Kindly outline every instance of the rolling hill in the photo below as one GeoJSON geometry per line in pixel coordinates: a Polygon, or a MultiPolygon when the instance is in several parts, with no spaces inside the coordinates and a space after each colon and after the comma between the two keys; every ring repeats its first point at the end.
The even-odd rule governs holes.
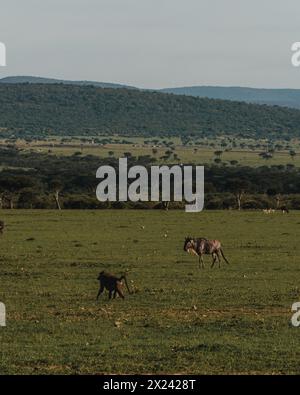
{"type": "Polygon", "coordinates": [[[192,96],[197,97],[219,99],[225,100],[240,101],[251,103],[273,105],[282,106],[300,109],[300,89],[262,89],[238,87],[228,87],[206,86],[194,86],[192,87],[170,88],[162,89],[161,92],[192,96]]]}
{"type": "Polygon", "coordinates": [[[177,95],[150,91],[143,91],[128,89],[117,89],[61,84],[2,84],[0,86],[0,125],[2,136],[6,133],[33,135],[92,135],[107,134],[134,135],[187,135],[204,136],[229,135],[249,137],[289,138],[295,136],[300,137],[300,111],[281,107],[271,107],[245,103],[177,95]]]}
{"type": "Polygon", "coordinates": [[[137,89],[137,88],[130,86],[122,84],[110,83],[91,81],[77,81],[65,80],[50,78],[39,77],[25,76],[13,76],[9,77],[5,77],[0,79],[0,83],[7,84],[62,84],[69,85],[88,86],[92,86],[106,88],[116,88],[137,89]]]}
{"type": "MultiPolygon", "coordinates": [[[[268,89],[241,87],[200,86],[193,86],[189,87],[185,87],[158,89],[155,90],[162,93],[168,93],[198,97],[216,99],[236,101],[241,101],[249,103],[273,105],[286,107],[300,109],[300,89],[268,89]]],[[[59,84],[85,86],[92,86],[106,88],[115,88],[138,89],[140,88],[121,84],[91,81],[75,81],[49,78],[26,76],[12,76],[0,79],[0,84],[3,83],[19,84],[23,83],[36,84],[59,84]]]]}

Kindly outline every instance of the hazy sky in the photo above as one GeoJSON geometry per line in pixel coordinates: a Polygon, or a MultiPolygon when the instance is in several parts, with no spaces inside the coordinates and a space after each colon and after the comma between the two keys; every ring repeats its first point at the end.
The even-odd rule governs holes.
{"type": "Polygon", "coordinates": [[[11,75],[32,75],[71,79],[80,79],[124,83],[141,87],[153,88],[198,85],[233,85],[259,87],[281,87],[300,88],[300,69],[291,65],[291,44],[300,40],[300,0],[89,0],[0,0],[0,42],[5,42],[7,49],[7,68],[0,67],[0,77],[11,75]]]}

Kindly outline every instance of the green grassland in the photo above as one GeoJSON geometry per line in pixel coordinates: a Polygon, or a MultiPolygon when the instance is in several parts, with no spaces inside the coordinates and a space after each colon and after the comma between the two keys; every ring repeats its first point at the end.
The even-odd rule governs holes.
{"type": "Polygon", "coordinates": [[[300,250],[299,239],[300,213],[265,215],[259,212],[213,211],[192,214],[176,211],[111,210],[105,211],[1,211],[8,228],[1,238],[0,269],[0,300],[7,305],[7,326],[0,328],[0,373],[45,374],[157,373],[242,374],[300,373],[300,329],[291,326],[291,305],[300,300],[300,250]],[[203,271],[198,268],[197,259],[183,252],[183,238],[189,234],[221,239],[223,243],[225,254],[230,261],[230,266],[210,268],[210,257],[205,257],[206,267],[203,271]],[[98,272],[103,269],[118,273],[127,272],[134,293],[108,302],[106,293],[96,302],[98,272]]]}
{"type": "MultiPolygon", "coordinates": [[[[279,152],[275,154],[273,158],[266,160],[260,158],[258,151],[237,150],[237,151],[223,152],[221,159],[223,163],[228,163],[233,160],[238,161],[238,164],[246,166],[282,165],[293,164],[296,166],[300,166],[300,157],[299,152],[293,160],[287,152],[279,152]]],[[[109,152],[112,151],[114,157],[124,157],[124,153],[129,152],[134,156],[150,155],[156,159],[158,159],[163,156],[167,148],[158,148],[156,154],[154,155],[151,148],[145,147],[137,147],[129,146],[129,147],[119,144],[112,144],[105,147],[89,147],[83,148],[82,153],[84,155],[95,155],[100,157],[109,157],[109,152]]],[[[193,147],[176,147],[174,153],[178,154],[179,161],[184,163],[201,164],[212,164],[217,156],[213,155],[215,150],[204,149],[200,149],[195,153],[193,147]]],[[[58,155],[72,155],[80,150],[66,146],[54,148],[52,152],[58,155]]],[[[172,155],[169,160],[158,160],[162,163],[175,163],[172,155]]],[[[47,153],[46,148],[39,148],[39,152],[47,153]]]]}
{"type": "MultiPolygon", "coordinates": [[[[300,156],[299,141],[295,140],[291,145],[297,154],[292,158],[287,149],[274,152],[273,157],[266,160],[258,155],[264,151],[262,148],[258,149],[241,148],[239,147],[227,149],[221,147],[222,139],[206,140],[207,146],[199,145],[182,145],[179,138],[160,138],[157,146],[149,143],[145,144],[149,139],[138,137],[126,137],[127,144],[121,143],[116,137],[113,143],[101,145],[102,144],[81,143],[77,140],[61,143],[59,139],[39,140],[29,143],[22,140],[17,141],[16,146],[25,152],[31,151],[54,155],[64,155],[68,156],[78,154],[83,156],[90,155],[94,155],[100,158],[106,158],[110,156],[117,157],[123,157],[125,153],[131,153],[131,155],[137,157],[145,155],[149,155],[160,163],[171,163],[178,162],[196,164],[213,164],[216,158],[215,151],[222,151],[220,158],[222,164],[231,165],[230,161],[237,161],[236,165],[249,166],[255,167],[260,166],[284,165],[291,164],[295,166],[300,166],[300,156]],[[162,142],[172,143],[174,148],[173,152],[168,158],[164,157],[166,152],[171,149],[162,142]],[[214,141],[215,147],[208,146],[214,141]],[[173,154],[178,155],[175,159],[173,154]]],[[[254,140],[241,139],[239,143],[255,144],[254,140]]],[[[7,145],[6,140],[0,140],[0,145],[7,145]]]]}

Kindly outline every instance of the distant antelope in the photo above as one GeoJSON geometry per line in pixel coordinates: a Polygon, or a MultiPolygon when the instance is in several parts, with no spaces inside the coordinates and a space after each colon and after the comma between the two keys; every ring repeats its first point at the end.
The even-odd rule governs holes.
{"type": "MultiPolygon", "coordinates": [[[[277,211],[281,211],[283,213],[289,213],[289,211],[287,207],[285,206],[281,206],[283,207],[279,207],[277,210],[277,211]]],[[[276,213],[276,210],[274,209],[263,209],[264,214],[271,214],[276,213]]]]}
{"type": "Polygon", "coordinates": [[[263,212],[266,214],[270,214],[275,213],[275,209],[274,209],[268,208],[270,209],[263,209],[263,212]]]}
{"type": "Polygon", "coordinates": [[[211,267],[213,267],[218,258],[219,269],[221,262],[221,254],[227,265],[229,263],[225,256],[221,247],[220,241],[216,240],[208,240],[204,238],[196,238],[186,237],[184,245],[184,251],[185,251],[193,255],[199,256],[199,263],[200,267],[204,268],[203,254],[207,254],[212,255],[212,262],[211,267]]]}

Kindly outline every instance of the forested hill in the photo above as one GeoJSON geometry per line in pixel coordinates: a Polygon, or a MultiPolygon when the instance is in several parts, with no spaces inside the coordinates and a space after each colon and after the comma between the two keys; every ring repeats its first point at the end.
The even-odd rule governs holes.
{"type": "Polygon", "coordinates": [[[87,86],[91,85],[97,87],[108,88],[112,88],[119,89],[117,88],[135,89],[139,89],[134,87],[122,84],[102,82],[84,80],[80,81],[65,80],[52,78],[37,77],[29,76],[12,76],[10,77],[5,77],[0,80],[0,84],[4,83],[5,84],[22,84],[26,83],[35,84],[63,84],[70,85],[87,86]]]}
{"type": "MultiPolygon", "coordinates": [[[[162,93],[170,93],[179,95],[183,95],[206,98],[226,100],[247,102],[248,103],[274,105],[292,108],[300,109],[300,89],[273,89],[256,88],[232,86],[233,87],[211,86],[191,86],[189,87],[184,87],[157,89],[150,89],[162,93]]],[[[0,79],[0,84],[22,84],[26,83],[35,84],[59,84],[85,86],[92,86],[106,88],[113,88],[117,89],[121,88],[130,89],[148,90],[123,84],[83,80],[79,81],[31,76],[10,76],[0,79]]]]}
{"type": "Polygon", "coordinates": [[[169,135],[190,134],[210,136],[226,134],[241,136],[278,137],[287,137],[300,136],[300,110],[227,101],[167,94],[151,91],[140,91],[136,90],[100,88],[91,86],[77,86],[58,84],[0,84],[0,129],[4,134],[6,130],[13,130],[13,134],[54,134],[64,135],[68,134],[79,135],[111,134],[116,133],[126,135],[169,135]]]}

